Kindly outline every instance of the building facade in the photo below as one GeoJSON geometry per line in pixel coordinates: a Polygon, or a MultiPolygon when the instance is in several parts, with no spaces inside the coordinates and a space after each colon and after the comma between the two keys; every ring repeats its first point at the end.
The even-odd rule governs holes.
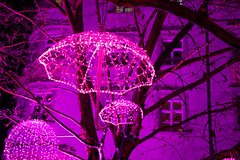
{"type": "MultiPolygon", "coordinates": [[[[174,128],[160,132],[157,135],[141,144],[132,152],[130,159],[173,160],[183,159],[186,160],[201,159],[209,155],[208,132],[207,126],[208,122],[207,114],[195,119],[175,129],[174,128]]],[[[158,109],[144,117],[140,134],[140,139],[158,128],[175,124],[185,120],[194,115],[207,110],[208,99],[207,94],[207,83],[202,84],[175,97],[165,103],[158,109]]],[[[77,91],[66,85],[57,83],[49,80],[43,66],[36,61],[26,67],[21,82],[40,100],[47,106],[59,111],[72,117],[80,122],[80,113],[78,105],[78,100],[77,91]]],[[[145,103],[146,108],[151,106],[167,95],[195,81],[203,76],[206,71],[206,64],[204,60],[200,60],[175,71],[158,81],[151,91],[145,103]]],[[[239,67],[239,62],[215,75],[210,81],[211,85],[210,92],[212,109],[217,109],[226,106],[234,101],[239,101],[240,93],[239,85],[240,81],[239,67]]],[[[25,120],[30,118],[35,119],[41,119],[49,123],[54,129],[60,141],[59,147],[67,150],[82,157],[86,158],[85,146],[50,117],[45,112],[40,106],[33,102],[19,98],[17,105],[18,110],[20,110],[19,118],[25,120]]],[[[240,124],[239,107],[219,114],[212,114],[214,142],[216,152],[233,147],[240,138],[240,124]]],[[[106,31],[113,32],[124,36],[137,43],[139,39],[135,25],[133,15],[133,11],[131,7],[119,7],[109,3],[102,3],[101,8],[102,21],[106,31]]],[[[205,38],[206,34],[200,27],[194,26],[190,32],[190,36],[185,36],[167,58],[160,70],[165,70],[178,64],[189,55],[193,55],[189,59],[202,56],[206,53],[205,49],[201,49],[197,50],[196,47],[200,47],[206,43],[205,38]]],[[[35,18],[46,25],[42,28],[46,33],[56,40],[60,40],[65,37],[72,34],[71,28],[68,24],[67,20],[58,10],[47,5],[46,1],[41,2],[42,7],[48,7],[35,18]]],[[[164,23],[163,28],[159,37],[151,58],[153,64],[161,52],[167,47],[177,34],[183,28],[181,21],[186,24],[186,20],[179,20],[179,18],[169,14],[164,23]]],[[[46,36],[38,30],[35,30],[29,38],[29,43],[33,60],[37,58],[51,46],[54,42],[47,40],[46,36]]],[[[97,17],[96,12],[96,5],[94,0],[90,0],[83,3],[84,13],[84,31],[98,31],[97,17]]],[[[240,53],[234,50],[212,58],[210,64],[210,70],[213,71],[215,67],[240,53]]],[[[143,26],[154,9],[147,7],[139,7],[136,11],[139,22],[139,26],[143,26]]],[[[115,151],[114,144],[110,133],[108,133],[104,147],[104,151],[106,159],[111,159],[115,151]]],[[[81,135],[81,128],[70,120],[56,114],[53,114],[65,124],[73,129],[77,134],[81,135]]],[[[210,45],[210,53],[228,47],[225,43],[216,39],[210,45]]],[[[222,19],[229,17],[227,13],[222,12],[221,14],[212,17],[222,19]]],[[[108,103],[103,96],[101,99],[102,104],[108,103]]],[[[130,94],[123,98],[131,100],[132,95],[130,94]]],[[[239,29],[235,29],[233,34],[239,34],[239,29]]],[[[98,130],[99,138],[104,131],[98,130]]],[[[236,18],[240,14],[230,13],[236,18]]],[[[149,35],[151,29],[147,29],[146,35],[149,35]]],[[[236,24],[228,23],[229,28],[236,24]]],[[[19,93],[24,93],[20,88],[19,93]]],[[[214,38],[210,33],[210,39],[214,38]]],[[[148,26],[152,26],[152,21],[148,26]]]]}

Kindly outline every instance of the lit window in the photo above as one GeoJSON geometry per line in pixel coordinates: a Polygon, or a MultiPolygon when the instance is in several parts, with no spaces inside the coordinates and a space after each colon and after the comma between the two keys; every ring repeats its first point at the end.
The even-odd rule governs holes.
{"type": "MultiPolygon", "coordinates": [[[[179,100],[172,100],[163,104],[160,109],[160,127],[170,126],[171,125],[181,122],[183,119],[183,102],[179,100]]],[[[178,130],[179,128],[177,129],[172,129],[174,130],[178,130]]]]}
{"type": "Polygon", "coordinates": [[[183,1],[184,0],[170,0],[173,1],[177,2],[181,5],[182,5],[183,1]]]}
{"type": "Polygon", "coordinates": [[[133,12],[132,7],[128,7],[118,6],[116,8],[116,12],[119,13],[126,13],[133,12]]]}
{"type": "Polygon", "coordinates": [[[56,0],[57,3],[62,6],[62,0],[56,0]]]}
{"type": "MultiPolygon", "coordinates": [[[[182,59],[183,55],[182,56],[183,52],[183,46],[182,42],[183,41],[179,42],[175,48],[168,57],[167,57],[165,62],[163,63],[166,65],[175,65],[179,63],[182,59]]],[[[164,48],[164,49],[172,42],[170,41],[165,41],[163,42],[164,48]]]]}

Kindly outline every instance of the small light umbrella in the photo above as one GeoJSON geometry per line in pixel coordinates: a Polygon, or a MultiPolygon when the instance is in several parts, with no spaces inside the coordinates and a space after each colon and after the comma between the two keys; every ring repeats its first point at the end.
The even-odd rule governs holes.
{"type": "Polygon", "coordinates": [[[103,122],[105,122],[110,123],[114,125],[127,124],[133,124],[135,119],[139,117],[143,118],[143,112],[141,108],[136,104],[132,102],[127,100],[119,99],[108,104],[103,108],[99,114],[100,117],[103,122]]]}

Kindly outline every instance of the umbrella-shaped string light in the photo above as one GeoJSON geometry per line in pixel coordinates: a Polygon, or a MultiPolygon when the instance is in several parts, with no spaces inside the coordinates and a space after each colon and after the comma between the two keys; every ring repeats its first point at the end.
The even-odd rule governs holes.
{"type": "Polygon", "coordinates": [[[155,73],[154,68],[147,54],[136,44],[121,36],[107,32],[83,32],[81,33],[75,34],[64,39],[54,45],[39,57],[40,63],[44,65],[49,79],[71,86],[81,93],[90,93],[97,92],[96,107],[96,112],[97,118],[99,109],[100,93],[105,93],[109,94],[122,95],[134,89],[144,86],[151,86],[155,73]]]}
{"type": "Polygon", "coordinates": [[[66,84],[76,89],[81,93],[88,93],[97,92],[121,95],[133,89],[145,86],[151,86],[155,73],[154,68],[145,52],[134,43],[123,37],[112,33],[104,32],[82,32],[84,33],[75,34],[64,39],[54,45],[39,57],[40,63],[44,65],[48,75],[49,79],[66,84]],[[87,87],[86,83],[90,82],[94,85],[87,87]],[[86,68],[86,70],[81,72],[81,68],[86,68]],[[131,71],[133,72],[129,77],[128,73],[131,71]],[[81,74],[77,74],[80,70],[81,74]],[[100,78],[102,82],[99,82],[100,78]]]}
{"type": "Polygon", "coordinates": [[[136,119],[140,117],[141,118],[143,118],[143,112],[141,108],[136,104],[130,101],[121,99],[119,100],[117,100],[110,103],[103,108],[99,114],[100,117],[103,122],[105,122],[110,123],[114,125],[127,124],[134,124],[136,119]]]}

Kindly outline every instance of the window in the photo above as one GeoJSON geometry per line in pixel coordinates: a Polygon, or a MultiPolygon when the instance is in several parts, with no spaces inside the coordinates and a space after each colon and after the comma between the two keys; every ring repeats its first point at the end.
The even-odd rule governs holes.
{"type": "Polygon", "coordinates": [[[183,0],[172,0],[170,1],[177,2],[181,5],[183,4],[183,0]]]}
{"type": "MultiPolygon", "coordinates": [[[[183,102],[179,100],[172,100],[163,104],[160,108],[160,127],[170,126],[171,125],[181,122],[183,119],[183,102]]],[[[173,130],[177,130],[180,128],[175,128],[177,129],[170,129],[173,130]]]]}
{"type": "Polygon", "coordinates": [[[111,13],[129,13],[133,12],[133,11],[132,7],[117,6],[111,6],[108,8],[108,12],[111,13]]]}
{"type": "Polygon", "coordinates": [[[56,1],[60,6],[64,5],[62,3],[62,0],[56,0],[56,1]]]}
{"type": "Polygon", "coordinates": [[[232,56],[233,58],[237,57],[240,53],[240,51],[236,50],[235,48],[232,52],[232,56]]]}
{"type": "Polygon", "coordinates": [[[236,105],[237,103],[236,112],[236,128],[233,130],[238,131],[240,131],[240,96],[236,96],[236,105]]]}
{"type": "Polygon", "coordinates": [[[234,66],[230,67],[230,78],[231,82],[230,86],[233,87],[240,87],[240,66],[234,66]]]}
{"type": "MultiPolygon", "coordinates": [[[[48,2],[50,1],[47,0],[42,0],[39,2],[41,7],[50,8],[54,7],[54,5],[48,2]]],[[[63,6],[63,4],[62,0],[56,0],[56,3],[60,5],[61,6],[63,6]]]]}
{"type": "MultiPolygon", "coordinates": [[[[163,63],[166,65],[175,65],[179,63],[182,59],[183,55],[182,57],[183,51],[183,45],[182,41],[180,41],[175,48],[168,57],[167,57],[165,62],[163,63]]],[[[164,41],[163,43],[164,49],[172,42],[170,41],[164,41]]]]}
{"type": "MultiPolygon", "coordinates": [[[[31,118],[35,119],[39,119],[43,120],[47,122],[54,122],[44,110],[42,107],[35,103],[33,106],[33,111],[31,115],[31,118]]],[[[53,93],[51,91],[48,91],[44,92],[39,92],[35,94],[37,95],[35,95],[37,99],[41,101],[42,103],[48,107],[51,107],[51,103],[53,99],[53,93]]]]}

